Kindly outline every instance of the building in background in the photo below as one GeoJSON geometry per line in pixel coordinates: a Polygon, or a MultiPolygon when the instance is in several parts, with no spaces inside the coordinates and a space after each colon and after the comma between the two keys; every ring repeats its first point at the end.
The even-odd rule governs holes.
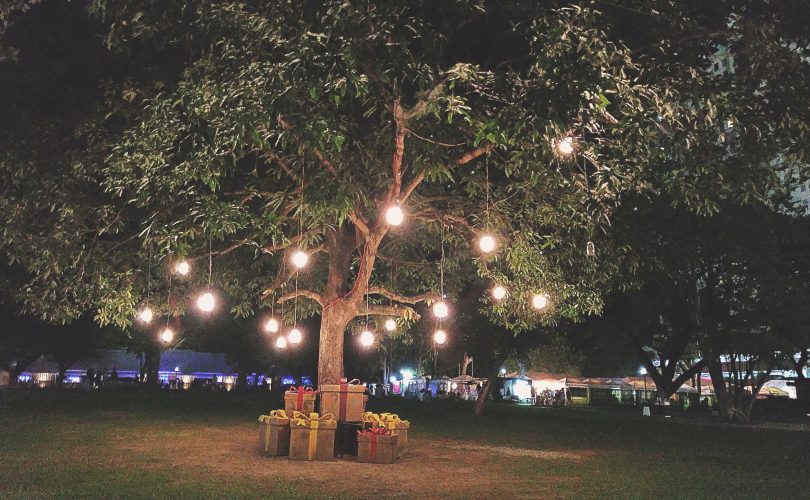
{"type": "MultiPolygon", "coordinates": [[[[189,389],[194,383],[219,388],[228,391],[235,386],[238,373],[237,369],[226,361],[225,354],[198,352],[187,350],[167,350],[161,353],[158,375],[160,384],[178,389],[189,389]]],[[[143,370],[143,363],[140,357],[125,350],[100,350],[94,355],[81,360],[67,367],[64,377],[64,384],[69,387],[97,387],[100,382],[104,384],[123,385],[133,384],[137,382],[143,370]]],[[[18,384],[35,386],[42,388],[55,384],[59,375],[59,365],[46,357],[41,357],[22,371],[18,377],[18,384]]],[[[257,374],[252,378],[261,376],[257,374]]]]}

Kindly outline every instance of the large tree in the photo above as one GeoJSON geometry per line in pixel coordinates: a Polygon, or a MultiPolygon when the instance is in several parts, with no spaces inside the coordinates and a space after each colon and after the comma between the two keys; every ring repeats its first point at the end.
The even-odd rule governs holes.
{"type": "MultiPolygon", "coordinates": [[[[93,11],[109,28],[107,41],[117,57],[167,54],[183,68],[176,80],[132,82],[94,129],[74,129],[80,139],[67,160],[53,159],[48,187],[59,194],[34,210],[10,213],[15,230],[3,249],[32,271],[33,278],[22,294],[28,308],[55,318],[68,318],[93,307],[100,321],[127,324],[148,298],[160,315],[181,313],[193,292],[208,286],[207,272],[197,271],[186,281],[164,279],[174,261],[186,257],[197,266],[214,256],[212,287],[229,296],[232,313],[249,315],[273,302],[287,304],[297,318],[316,313],[321,314],[319,379],[335,379],[343,373],[343,340],[347,326],[366,315],[415,319],[413,304],[452,295],[463,280],[478,273],[508,285],[510,296],[491,312],[495,319],[519,332],[561,316],[578,317],[600,311],[600,293],[611,273],[606,261],[586,256],[586,241],[596,238],[623,193],[639,189],[638,176],[663,153],[648,144],[663,141],[663,126],[677,128],[676,114],[654,86],[643,81],[629,51],[605,34],[602,18],[594,9],[528,4],[491,5],[474,1],[396,5],[371,2],[190,2],[178,5],[96,2],[93,11]],[[497,257],[481,256],[474,239],[485,231],[498,236],[497,257]],[[383,213],[394,204],[404,208],[407,222],[399,229],[387,224],[383,213]],[[298,249],[312,257],[306,269],[297,274],[288,259],[298,249]],[[542,313],[530,309],[531,293],[547,293],[551,305],[542,313]],[[54,227],[30,237],[24,224],[54,220],[54,227]],[[572,137],[573,154],[567,154],[565,137],[572,137]]],[[[20,172],[19,156],[7,155],[3,175],[12,181],[4,196],[5,207],[31,206],[31,191],[41,191],[45,167],[29,161],[33,172],[20,172]]]]}

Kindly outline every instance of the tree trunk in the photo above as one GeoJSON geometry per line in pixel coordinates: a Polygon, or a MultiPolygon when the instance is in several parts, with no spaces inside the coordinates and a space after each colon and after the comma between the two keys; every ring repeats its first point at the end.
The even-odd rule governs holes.
{"type": "Polygon", "coordinates": [[[496,383],[496,380],[499,374],[502,363],[494,363],[494,367],[489,376],[486,383],[483,387],[475,403],[474,409],[474,413],[479,416],[483,415],[487,401],[492,392],[492,389],[496,383]]]}
{"type": "Polygon", "coordinates": [[[719,357],[713,355],[708,368],[714,391],[716,404],[722,420],[727,421],[732,420],[731,402],[728,393],[725,380],[723,376],[722,367],[719,357]]]}
{"type": "Polygon", "coordinates": [[[67,366],[63,364],[59,363],[59,369],[57,377],[57,388],[61,390],[64,386],[64,381],[66,376],[66,372],[67,366]]]}
{"type": "MultiPolygon", "coordinates": [[[[354,231],[345,225],[327,233],[326,245],[329,255],[329,261],[327,282],[324,288],[319,341],[318,384],[322,384],[324,380],[337,382],[343,375],[343,351],[345,330],[348,324],[356,315],[356,306],[348,297],[346,290],[349,277],[351,257],[356,244],[354,231]]],[[[367,279],[365,283],[357,282],[355,288],[366,290],[367,279]]]]}
{"type": "Polygon", "coordinates": [[[344,300],[339,299],[329,307],[325,307],[322,313],[320,331],[318,373],[319,384],[329,381],[336,382],[343,376],[343,358],[344,336],[347,325],[354,316],[354,308],[344,300]]]}
{"type": "Polygon", "coordinates": [[[810,350],[806,349],[802,351],[798,360],[794,359],[793,355],[788,355],[789,360],[793,364],[794,368],[797,373],[797,379],[805,379],[804,368],[810,356],[810,350]]]}
{"type": "Polygon", "coordinates": [[[243,369],[238,370],[237,383],[237,391],[242,392],[247,388],[247,371],[243,369]]]}

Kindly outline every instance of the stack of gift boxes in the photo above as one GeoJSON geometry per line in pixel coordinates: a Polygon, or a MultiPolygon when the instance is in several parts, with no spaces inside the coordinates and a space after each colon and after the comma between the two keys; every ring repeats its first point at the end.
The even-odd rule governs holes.
{"type": "Polygon", "coordinates": [[[317,392],[311,388],[291,388],[284,394],[285,408],[259,417],[259,446],[262,453],[268,456],[288,456],[293,460],[331,460],[337,455],[356,455],[358,462],[383,464],[394,462],[407,451],[409,422],[389,413],[376,414],[365,411],[365,388],[356,380],[349,382],[342,378],[338,383],[323,382],[317,392]],[[320,401],[319,412],[315,412],[316,399],[320,401]]]}

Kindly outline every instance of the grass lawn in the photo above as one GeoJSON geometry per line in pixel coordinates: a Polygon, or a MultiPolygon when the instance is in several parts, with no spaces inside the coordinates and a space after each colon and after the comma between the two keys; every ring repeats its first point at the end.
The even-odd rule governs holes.
{"type": "Polygon", "coordinates": [[[393,498],[527,498],[610,497],[633,498],[671,497],[690,498],[810,498],[810,431],[725,426],[659,418],[643,418],[634,411],[550,409],[492,405],[484,418],[473,417],[469,404],[432,401],[422,403],[397,399],[371,402],[371,410],[395,412],[412,421],[411,452],[394,466],[360,464],[350,461],[304,463],[258,456],[256,417],[279,404],[262,395],[167,393],[163,394],[56,392],[20,392],[13,394],[11,411],[0,411],[0,498],[35,497],[164,497],[393,498]]]}

